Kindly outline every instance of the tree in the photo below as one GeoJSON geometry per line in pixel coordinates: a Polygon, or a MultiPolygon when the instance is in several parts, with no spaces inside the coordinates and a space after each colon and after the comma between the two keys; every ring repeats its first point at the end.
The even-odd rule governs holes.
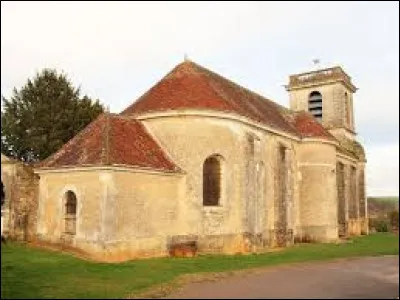
{"type": "Polygon", "coordinates": [[[65,74],[58,74],[54,69],[44,69],[41,73],[37,73],[33,80],[29,79],[25,85],[18,91],[15,87],[9,100],[2,96],[3,108],[1,114],[1,150],[8,156],[16,158],[26,162],[35,162],[46,158],[56,151],[100,114],[105,110],[98,100],[93,101],[87,96],[80,97],[80,89],[73,86],[65,74]]]}

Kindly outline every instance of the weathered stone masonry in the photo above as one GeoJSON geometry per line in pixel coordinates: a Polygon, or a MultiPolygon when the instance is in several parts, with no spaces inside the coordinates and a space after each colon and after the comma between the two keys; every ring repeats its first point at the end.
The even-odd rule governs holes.
{"type": "Polygon", "coordinates": [[[340,237],[367,232],[364,171],[365,157],[362,147],[355,138],[352,104],[352,95],[356,90],[347,74],[339,67],[294,75],[289,80],[290,109],[285,108],[228,80],[221,76],[190,61],[179,65],[134,103],[118,115],[104,113],[65,146],[41,164],[36,171],[40,178],[37,232],[39,239],[51,242],[66,242],[89,253],[98,260],[119,261],[140,257],[164,256],[173,253],[243,253],[263,251],[271,247],[283,247],[307,239],[323,242],[335,242],[340,237]],[[76,231],[66,229],[65,198],[72,193],[76,199],[76,209],[72,209],[76,231]],[[70,231],[69,239],[63,239],[66,231],[70,231]],[[310,99],[310,95],[318,95],[318,99],[310,99]]]}

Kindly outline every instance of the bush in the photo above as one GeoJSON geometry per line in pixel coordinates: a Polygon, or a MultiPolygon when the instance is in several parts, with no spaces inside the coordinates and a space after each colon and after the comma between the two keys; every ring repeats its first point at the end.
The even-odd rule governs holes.
{"type": "Polygon", "coordinates": [[[375,229],[376,232],[388,232],[389,230],[389,222],[385,220],[379,219],[370,219],[370,223],[369,221],[370,227],[371,229],[375,229]]]}

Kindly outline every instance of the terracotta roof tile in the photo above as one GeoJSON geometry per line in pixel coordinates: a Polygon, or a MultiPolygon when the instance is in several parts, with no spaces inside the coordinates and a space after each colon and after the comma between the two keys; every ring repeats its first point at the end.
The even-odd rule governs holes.
{"type": "Polygon", "coordinates": [[[177,171],[179,169],[168,157],[156,141],[152,138],[143,125],[138,121],[134,119],[126,119],[120,116],[102,114],[79,133],[54,154],[39,164],[38,168],[53,168],[69,166],[106,165],[124,165],[168,171],[177,171]]]}
{"type": "Polygon", "coordinates": [[[184,109],[207,109],[230,112],[247,117],[276,129],[301,137],[316,137],[330,139],[334,139],[325,128],[308,113],[293,112],[211,71],[192,62],[184,62],[176,67],[134,103],[124,110],[119,116],[102,114],[52,156],[40,163],[37,167],[52,167],[98,165],[127,165],[169,171],[175,171],[180,170],[168,157],[157,142],[149,134],[143,124],[131,117],[142,113],[184,109]]]}
{"type": "Polygon", "coordinates": [[[328,139],[334,141],[335,139],[322,124],[319,123],[311,114],[307,112],[302,111],[300,112],[293,112],[286,115],[286,120],[294,126],[302,138],[308,137],[312,137],[328,139]]]}
{"type": "Polygon", "coordinates": [[[134,115],[149,112],[192,108],[193,109],[208,109],[232,112],[248,117],[254,120],[268,125],[275,129],[296,135],[296,130],[285,119],[282,115],[282,111],[287,111],[287,109],[211,71],[192,62],[184,62],[175,67],[174,69],[134,103],[123,111],[121,115],[134,115]]]}

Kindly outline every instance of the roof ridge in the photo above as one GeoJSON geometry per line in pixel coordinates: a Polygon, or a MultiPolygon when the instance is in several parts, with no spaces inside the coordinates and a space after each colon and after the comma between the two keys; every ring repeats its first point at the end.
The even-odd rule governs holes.
{"type": "Polygon", "coordinates": [[[173,73],[177,71],[177,69],[186,64],[194,64],[193,62],[188,60],[180,63],[177,65],[169,72],[153,84],[153,86],[145,92],[130,105],[127,107],[121,112],[120,111],[120,115],[124,115],[130,108],[136,105],[144,99],[146,99],[146,96],[152,92],[159,84],[160,83],[169,78],[173,73]]]}
{"type": "Polygon", "coordinates": [[[109,113],[103,113],[75,136],[48,159],[42,162],[39,168],[59,168],[67,166],[96,166],[129,165],[135,167],[145,168],[163,171],[171,171],[176,172],[181,170],[167,154],[160,144],[155,138],[139,120],[109,113]]]}
{"type": "Polygon", "coordinates": [[[261,98],[266,101],[284,110],[290,111],[290,109],[273,101],[258,93],[253,91],[246,87],[237,83],[230,79],[207,68],[198,64],[194,62],[189,62],[198,68],[203,72],[210,73],[214,76],[220,77],[221,78],[233,85],[237,87],[238,87],[246,92],[254,95],[259,98],[261,98]]]}
{"type": "Polygon", "coordinates": [[[110,142],[110,118],[111,116],[108,110],[106,113],[105,127],[105,131],[104,133],[106,137],[105,138],[105,143],[106,160],[105,164],[108,165],[109,165],[110,161],[109,158],[110,146],[109,148],[110,142]]]}
{"type": "MultiPolygon", "coordinates": [[[[201,73],[205,76],[211,75],[221,79],[228,83],[232,86],[239,89],[241,92],[250,94],[260,101],[264,101],[274,106],[277,110],[279,114],[288,126],[297,133],[296,127],[291,124],[282,113],[289,114],[292,112],[290,109],[283,106],[267,98],[262,95],[251,90],[237,83],[232,80],[221,75],[194,62],[189,61],[191,64],[198,69],[197,71],[201,73]]],[[[257,108],[255,102],[244,98],[242,98],[241,101],[245,102],[251,109],[256,115],[264,116],[263,112],[260,112],[257,108]]],[[[227,97],[224,96],[219,88],[217,91],[210,81],[210,85],[217,94],[221,96],[224,101],[227,101],[237,107],[237,104],[232,101],[227,97]]]]}
{"type": "Polygon", "coordinates": [[[54,159],[57,159],[57,155],[60,155],[60,150],[64,149],[68,149],[75,141],[81,137],[88,131],[98,122],[104,117],[104,113],[100,113],[95,119],[86,126],[83,128],[75,135],[64,144],[55,152],[45,159],[40,162],[35,166],[40,167],[50,162],[54,159]]]}
{"type": "Polygon", "coordinates": [[[290,109],[271,100],[237,83],[230,79],[192,61],[188,60],[177,65],[154,85],[133,103],[120,113],[120,115],[137,115],[142,113],[171,110],[190,109],[209,109],[219,111],[234,112],[262,124],[266,124],[272,128],[277,129],[300,138],[301,134],[290,120],[290,116],[292,112],[290,109]]]}

